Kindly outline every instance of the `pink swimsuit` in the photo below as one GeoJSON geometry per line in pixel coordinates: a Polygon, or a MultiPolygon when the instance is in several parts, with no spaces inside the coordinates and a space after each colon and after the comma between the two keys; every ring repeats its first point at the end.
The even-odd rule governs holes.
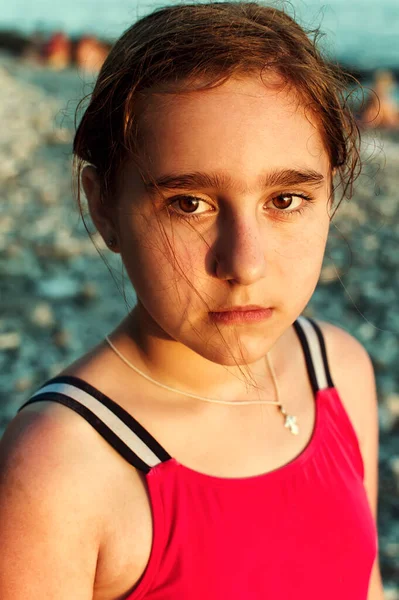
{"type": "Polygon", "coordinates": [[[133,418],[110,399],[82,380],[72,377],[57,377],[47,382],[27,403],[43,400],[60,402],[80,414],[133,466],[146,474],[154,524],[153,545],[147,569],[127,600],[366,600],[371,570],[377,551],[376,527],[369,508],[363,483],[363,463],[356,434],[331,379],[323,337],[319,327],[312,320],[299,317],[294,326],[303,349],[316,404],[316,421],[312,437],[305,449],[289,463],[271,472],[247,478],[222,478],[202,474],[179,463],[133,418]]]}

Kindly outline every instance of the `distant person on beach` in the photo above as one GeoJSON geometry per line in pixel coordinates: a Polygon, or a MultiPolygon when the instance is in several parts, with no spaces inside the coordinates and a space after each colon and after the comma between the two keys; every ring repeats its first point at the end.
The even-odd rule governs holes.
{"type": "Polygon", "coordinates": [[[72,43],[66,34],[60,31],[53,34],[44,46],[43,51],[45,63],[50,67],[56,70],[61,70],[66,68],[71,65],[72,51],[72,43]]]}
{"type": "Polygon", "coordinates": [[[399,107],[393,96],[393,92],[395,85],[395,79],[390,71],[382,71],[378,70],[376,74],[370,95],[361,114],[360,123],[367,128],[377,128],[394,129],[399,128],[399,107]]]}
{"type": "Polygon", "coordinates": [[[108,49],[105,44],[101,43],[95,36],[84,36],[79,39],[76,45],[75,59],[77,67],[84,72],[93,73],[98,72],[101,68],[108,54],[108,49]]]}
{"type": "MultiPolygon", "coordinates": [[[[343,329],[306,315],[306,308],[318,282],[332,216],[359,171],[359,134],[345,97],[346,78],[323,58],[314,41],[287,13],[256,3],[223,3],[167,6],[139,20],[119,38],[105,61],[74,139],[77,182],[82,185],[93,222],[109,251],[119,255],[137,296],[137,304],[104,340],[39,388],[18,411],[0,443],[0,599],[118,600],[383,600],[376,525],[378,432],[376,389],[372,363],[364,347],[343,329]]],[[[86,206],[78,186],[79,207],[86,206]]]]}

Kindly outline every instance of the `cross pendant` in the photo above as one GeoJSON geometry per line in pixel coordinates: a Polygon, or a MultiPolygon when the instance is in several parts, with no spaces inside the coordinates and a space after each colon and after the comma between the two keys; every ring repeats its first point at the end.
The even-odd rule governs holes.
{"type": "Polygon", "coordinates": [[[299,433],[299,429],[298,425],[296,421],[296,417],[291,415],[286,415],[285,417],[285,421],[284,426],[289,429],[292,434],[294,435],[298,435],[299,433]]]}

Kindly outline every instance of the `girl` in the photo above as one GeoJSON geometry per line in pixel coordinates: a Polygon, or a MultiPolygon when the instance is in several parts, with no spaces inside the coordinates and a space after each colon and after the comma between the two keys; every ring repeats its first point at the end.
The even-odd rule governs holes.
{"type": "Polygon", "coordinates": [[[318,282],[330,221],[336,206],[335,188],[348,193],[358,168],[358,132],[342,99],[343,79],[326,63],[300,26],[280,10],[251,3],[215,3],[164,8],[137,22],[115,44],[100,73],[91,100],[75,135],[74,151],[92,219],[111,252],[119,253],[137,295],[137,305],[105,340],[50,381],[46,381],[11,422],[2,443],[0,594],[2,599],[113,600],[293,600],[380,600],[383,592],[378,568],[375,520],[377,487],[377,404],[372,364],[363,347],[344,330],[301,316],[318,282]]]}

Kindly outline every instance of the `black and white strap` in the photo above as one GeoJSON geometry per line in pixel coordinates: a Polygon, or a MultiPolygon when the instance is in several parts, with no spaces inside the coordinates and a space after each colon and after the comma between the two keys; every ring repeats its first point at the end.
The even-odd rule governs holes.
{"type": "Polygon", "coordinates": [[[324,338],[320,328],[314,320],[300,316],[294,324],[295,329],[303,348],[308,372],[313,391],[315,393],[320,390],[334,386],[331,376],[327,358],[326,348],[324,338]]]}
{"type": "Polygon", "coordinates": [[[69,407],[84,418],[131,464],[147,474],[154,466],[171,458],[161,445],[128,413],[124,409],[109,398],[87,383],[75,377],[67,376],[61,376],[53,379],[48,382],[33,395],[19,410],[31,403],[48,400],[57,402],[69,407]]]}

